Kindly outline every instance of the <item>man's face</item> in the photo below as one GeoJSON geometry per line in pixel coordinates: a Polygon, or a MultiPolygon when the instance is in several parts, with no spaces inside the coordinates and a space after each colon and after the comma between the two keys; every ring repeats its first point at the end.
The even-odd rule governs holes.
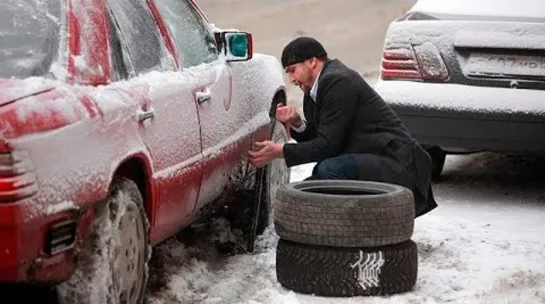
{"type": "Polygon", "coordinates": [[[303,92],[308,94],[311,90],[314,83],[315,78],[313,70],[316,65],[316,58],[312,58],[306,60],[302,62],[287,66],[284,71],[288,74],[289,81],[295,85],[300,87],[303,92]]]}

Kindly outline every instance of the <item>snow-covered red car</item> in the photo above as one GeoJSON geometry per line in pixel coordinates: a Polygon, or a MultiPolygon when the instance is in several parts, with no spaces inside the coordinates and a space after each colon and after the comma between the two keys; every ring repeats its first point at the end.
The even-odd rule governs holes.
{"type": "Polygon", "coordinates": [[[517,154],[545,154],[545,48],[545,12],[542,1],[486,0],[476,1],[418,0],[407,13],[390,24],[386,35],[381,67],[381,77],[374,88],[396,111],[416,138],[428,148],[434,160],[433,178],[439,178],[447,153],[466,153],[480,151],[490,151],[517,154]]]}
{"type": "MultiPolygon", "coordinates": [[[[4,0],[0,5],[0,187],[0,282],[17,282],[63,283],[81,290],[85,286],[107,291],[123,303],[141,302],[144,293],[151,247],[163,241],[220,206],[227,190],[250,183],[255,168],[248,165],[247,156],[253,142],[267,139],[271,125],[275,127],[274,140],[287,140],[284,126],[270,124],[277,102],[285,102],[283,70],[275,57],[263,54],[253,54],[251,34],[235,30],[223,30],[211,24],[194,2],[188,0],[4,0]]],[[[289,171],[284,162],[276,161],[267,168],[268,203],[275,186],[289,180],[289,171]]],[[[262,208],[265,222],[267,208],[262,208]]]]}

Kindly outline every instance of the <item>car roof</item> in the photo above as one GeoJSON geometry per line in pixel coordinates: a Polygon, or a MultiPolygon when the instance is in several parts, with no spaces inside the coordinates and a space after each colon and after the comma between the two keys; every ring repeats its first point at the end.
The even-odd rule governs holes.
{"type": "Polygon", "coordinates": [[[540,8],[543,6],[544,0],[453,0],[418,0],[410,11],[416,11],[433,15],[457,15],[470,16],[493,17],[533,18],[541,18],[545,23],[545,9],[540,8]]]}

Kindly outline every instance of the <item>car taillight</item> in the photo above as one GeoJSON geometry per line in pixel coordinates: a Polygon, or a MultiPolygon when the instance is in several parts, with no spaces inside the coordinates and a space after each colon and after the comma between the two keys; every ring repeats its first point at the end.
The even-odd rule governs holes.
{"type": "Polygon", "coordinates": [[[438,49],[432,44],[428,42],[413,47],[409,45],[395,46],[389,46],[384,49],[381,64],[381,78],[387,80],[399,79],[416,80],[439,81],[445,82],[449,80],[450,75],[438,49]]]}
{"type": "Polygon", "coordinates": [[[28,153],[21,151],[13,151],[15,152],[4,153],[0,153],[0,203],[5,202],[13,202],[28,197],[37,193],[38,188],[36,182],[36,176],[28,153]]]}

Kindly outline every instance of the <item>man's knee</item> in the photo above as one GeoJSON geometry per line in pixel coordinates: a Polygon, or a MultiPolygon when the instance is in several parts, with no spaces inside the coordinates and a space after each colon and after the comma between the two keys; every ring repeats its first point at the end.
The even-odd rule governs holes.
{"type": "Polygon", "coordinates": [[[353,157],[346,155],[323,160],[318,163],[315,168],[313,174],[313,179],[349,179],[353,180],[358,179],[358,169],[357,164],[353,157]]]}

